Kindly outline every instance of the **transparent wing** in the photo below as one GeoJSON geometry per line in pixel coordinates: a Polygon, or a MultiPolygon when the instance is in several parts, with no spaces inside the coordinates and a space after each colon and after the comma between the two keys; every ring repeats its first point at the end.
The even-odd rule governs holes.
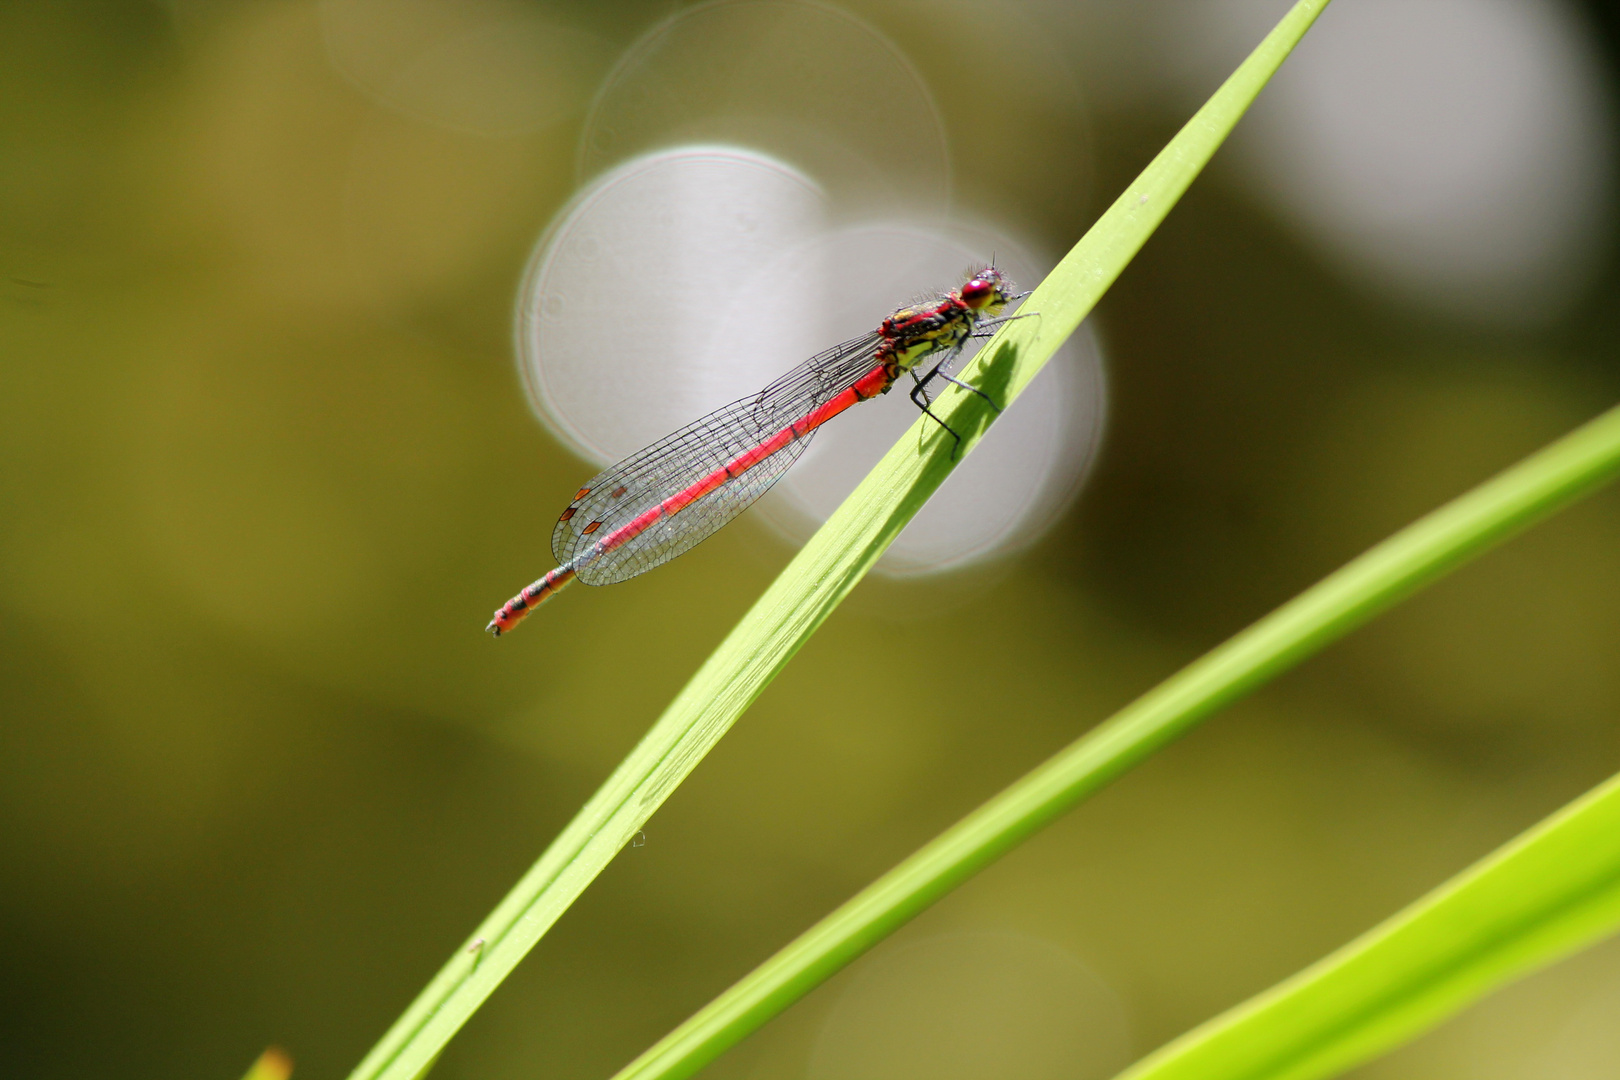
{"type": "Polygon", "coordinates": [[[815,432],[785,441],[778,449],[669,514],[663,515],[631,538],[592,553],[620,529],[752,452],[849,386],[872,368],[880,336],[874,333],[841,344],[798,365],[757,394],[733,402],[667,436],[603,471],[586,484],[561,515],[552,537],[552,552],[561,564],[583,556],[577,570],[580,581],[590,585],[609,584],[636,576],[688,551],[738,515],[772,486],[803,452],[815,432]]]}

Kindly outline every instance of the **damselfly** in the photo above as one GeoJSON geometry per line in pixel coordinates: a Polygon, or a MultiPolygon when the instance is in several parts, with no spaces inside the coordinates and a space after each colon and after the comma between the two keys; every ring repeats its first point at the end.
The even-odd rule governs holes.
{"type": "Polygon", "coordinates": [[[970,337],[983,336],[1010,317],[1000,313],[1015,297],[1006,278],[993,266],[972,272],[959,288],[892,312],[875,331],[843,343],[802,362],[755,395],[732,402],[604,470],[579,490],[560,516],[552,537],[552,552],[561,564],[500,607],[486,629],[497,636],[513,628],[533,609],[576,578],[588,585],[606,585],[636,576],[686,552],[725,525],[773,485],[802,453],[820,426],[857,403],[887,392],[904,373],[913,376],[911,399],[953,437],[953,457],[961,437],[930,410],[929,385],[937,378],[976,394],[998,408],[983,391],[952,378],[947,367],[970,337]]]}

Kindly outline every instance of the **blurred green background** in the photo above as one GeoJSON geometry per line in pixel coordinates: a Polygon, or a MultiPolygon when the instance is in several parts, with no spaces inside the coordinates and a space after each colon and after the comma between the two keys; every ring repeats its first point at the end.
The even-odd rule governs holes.
{"type": "MultiPolygon", "coordinates": [[[[511,360],[512,302],[531,246],[574,189],[584,105],[610,59],[675,9],[662,3],[487,5],[465,11],[539,15],[595,43],[597,59],[558,74],[557,105],[502,130],[468,130],[376,93],[334,58],[334,27],[365,5],[21,2],[0,7],[0,1056],[9,1077],[235,1077],[270,1042],[290,1050],[300,1077],[343,1077],[614,765],[792,553],[768,531],[744,520],[670,567],[615,589],[573,591],[499,646],[478,631],[498,601],[547,568],[551,516],[591,468],[557,446],[531,416],[511,360]]],[[[1257,142],[1222,155],[1098,309],[1112,396],[1103,454],[1079,502],[1032,551],[964,575],[863,585],[450,1047],[435,1077],[605,1076],[864,883],[1116,707],[1411,518],[1612,403],[1620,391],[1612,169],[1583,206],[1586,252],[1553,303],[1504,319],[1367,284],[1265,194],[1257,142]]],[[[1607,491],[1487,557],[1216,719],[996,866],[710,1069],[722,1077],[1096,1077],[1319,957],[1620,767],[1620,493],[1607,491]]],[[[950,138],[956,197],[1062,252],[1264,30],[1277,4],[1210,5],[1242,33],[1195,36],[1194,4],[849,4],[918,67],[950,138]],[[1194,61],[1154,43],[1207,37],[1194,61]]],[[[1610,945],[1535,977],[1358,1075],[1369,1077],[1613,1077],[1620,1043],[1620,951],[1610,945]]],[[[1557,8],[1589,51],[1606,146],[1620,22],[1597,3],[1557,8]]],[[[374,11],[343,32],[409,52],[411,36],[374,11]]]]}

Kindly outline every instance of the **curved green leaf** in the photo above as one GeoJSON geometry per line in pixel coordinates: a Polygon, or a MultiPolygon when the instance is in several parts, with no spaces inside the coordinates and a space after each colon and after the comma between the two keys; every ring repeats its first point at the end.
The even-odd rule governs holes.
{"type": "Polygon", "coordinates": [[[1310,1080],[1330,1076],[1384,1052],[1436,1024],[1492,990],[1613,933],[1620,924],[1620,779],[1618,775],[1359,939],[1261,995],[1181,1037],[1122,1074],[1119,1080],[1310,1080]]]}

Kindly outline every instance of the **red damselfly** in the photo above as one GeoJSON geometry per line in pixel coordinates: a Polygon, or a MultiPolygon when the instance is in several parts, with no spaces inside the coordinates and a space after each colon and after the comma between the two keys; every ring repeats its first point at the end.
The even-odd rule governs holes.
{"type": "Polygon", "coordinates": [[[843,343],[800,363],[757,394],[729,404],[654,443],[598,474],[577,492],[554,528],[551,551],[561,564],[500,607],[486,629],[498,636],[516,626],[530,611],[576,578],[588,585],[606,585],[634,577],[686,552],[722,527],[771,487],[803,452],[820,426],[855,404],[887,392],[903,373],[913,376],[912,401],[954,438],[953,457],[961,437],[931,411],[928,386],[936,377],[980,396],[1000,411],[985,393],[950,376],[947,367],[970,337],[984,336],[1009,317],[999,314],[1014,297],[1009,281],[993,266],[971,272],[961,287],[895,311],[873,332],[843,343]],[[925,374],[918,374],[926,359],[933,362],[925,374]]]}

